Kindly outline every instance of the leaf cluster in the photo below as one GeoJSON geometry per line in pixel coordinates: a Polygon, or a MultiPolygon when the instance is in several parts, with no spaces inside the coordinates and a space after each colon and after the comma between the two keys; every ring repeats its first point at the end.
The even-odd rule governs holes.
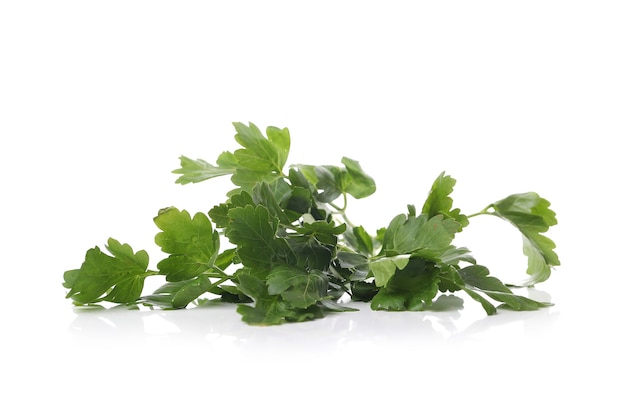
{"type": "Polygon", "coordinates": [[[376,190],[375,182],[354,159],[343,157],[340,165],[287,164],[291,141],[289,130],[269,127],[263,132],[253,124],[234,123],[237,150],[222,152],[213,164],[181,155],[176,182],[183,185],[229,175],[234,188],[218,203],[203,213],[192,214],[174,207],[162,208],[153,220],[159,230],[154,239],[164,254],[154,270],[149,269],[149,255],[111,238],[103,251],[97,246],[88,250],[80,268],[65,271],[63,286],[68,289],[67,296],[77,305],[107,302],[132,305],[141,304],[164,309],[180,309],[207,301],[235,303],[243,321],[255,325],[273,325],[317,319],[334,312],[354,311],[348,300],[368,302],[373,310],[416,311],[427,309],[440,293],[461,291],[480,303],[487,314],[495,314],[498,308],[533,310],[551,305],[514,294],[512,286],[491,275],[486,267],[477,263],[468,248],[454,246],[454,239],[477,215],[492,215],[507,221],[521,232],[523,252],[528,258],[527,278],[521,285],[532,286],[549,278],[552,268],[560,263],[553,243],[545,234],[557,222],[549,202],[535,193],[514,194],[489,205],[480,212],[467,216],[454,206],[451,196],[456,180],[442,172],[435,180],[421,209],[408,204],[406,213],[398,214],[385,226],[370,234],[363,226],[353,224],[347,216],[348,200],[370,197],[376,190]],[[166,282],[151,294],[143,294],[144,280],[153,276],[161,276],[166,282]]]}

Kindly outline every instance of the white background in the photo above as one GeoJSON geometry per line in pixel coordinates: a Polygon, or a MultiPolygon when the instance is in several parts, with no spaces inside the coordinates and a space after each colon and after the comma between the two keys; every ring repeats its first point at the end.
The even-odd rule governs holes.
{"type": "MultiPolygon", "coordinates": [[[[513,415],[623,415],[624,362],[623,251],[623,150],[617,147],[626,135],[626,9],[621,1],[321,1],[311,2],[283,1],[123,1],[4,1],[0,3],[0,127],[2,295],[1,407],[3,415],[61,412],[65,415],[176,415],[229,411],[241,416],[268,412],[279,415],[419,413],[513,415]],[[453,196],[456,206],[468,214],[514,192],[536,191],[551,201],[560,224],[549,232],[563,264],[529,295],[554,301],[554,308],[486,317],[480,307],[466,300],[461,309],[415,313],[356,312],[334,315],[314,322],[266,328],[246,326],[231,306],[181,311],[135,311],[75,312],[61,285],[64,270],[78,268],[86,250],[112,237],[149,252],[153,264],[160,259],[152,219],[160,208],[173,205],[191,212],[205,211],[224,199],[228,181],[179,186],[173,174],[180,154],[213,162],[221,151],[235,149],[233,121],[290,128],[293,141],[289,163],[338,164],[343,155],[357,160],[377,180],[378,192],[367,199],[349,202],[353,220],[374,231],[412,203],[420,207],[434,178],[443,170],[458,180],[453,196]]],[[[519,239],[507,226],[477,219],[459,237],[497,277],[515,279],[525,268],[519,239]]]]}

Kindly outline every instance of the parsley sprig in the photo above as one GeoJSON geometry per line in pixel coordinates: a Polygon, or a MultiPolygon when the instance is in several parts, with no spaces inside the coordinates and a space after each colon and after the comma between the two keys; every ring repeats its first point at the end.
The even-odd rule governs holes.
{"type": "Polygon", "coordinates": [[[180,157],[180,167],[174,171],[180,184],[196,183],[228,175],[235,187],[217,204],[204,213],[191,214],[173,207],[161,209],[153,220],[158,229],[155,241],[165,255],[151,271],[147,253],[110,238],[105,246],[107,254],[97,246],[88,250],[81,268],[65,271],[63,284],[75,305],[85,305],[105,302],[173,309],[209,302],[237,303],[242,320],[252,325],[273,325],[317,319],[330,313],[356,310],[346,300],[368,302],[373,310],[416,311],[428,309],[438,294],[461,291],[480,303],[488,315],[495,314],[498,308],[533,310],[552,305],[515,294],[514,286],[532,286],[548,279],[553,268],[560,264],[553,242],[545,234],[557,221],[548,201],[533,192],[512,195],[488,205],[480,212],[468,215],[453,207],[452,192],[457,181],[443,172],[435,180],[420,211],[414,204],[373,233],[351,222],[347,215],[349,198],[362,199],[376,192],[376,184],[357,161],[344,157],[340,166],[295,164],[286,167],[291,143],[289,130],[269,126],[264,133],[254,124],[234,123],[239,150],[222,152],[213,164],[201,159],[180,157]],[[510,223],[520,231],[528,264],[526,281],[513,285],[492,276],[486,267],[477,263],[469,249],[453,245],[454,238],[477,216],[495,216],[510,223]],[[143,294],[145,279],[154,276],[164,277],[165,283],[150,294],[143,294]]]}

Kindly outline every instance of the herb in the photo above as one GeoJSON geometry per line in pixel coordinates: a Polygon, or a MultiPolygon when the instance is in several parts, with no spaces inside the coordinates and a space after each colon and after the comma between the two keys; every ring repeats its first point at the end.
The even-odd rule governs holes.
{"type": "Polygon", "coordinates": [[[264,133],[253,124],[234,123],[239,150],[222,152],[214,164],[181,156],[176,183],[194,183],[228,175],[235,187],[217,204],[204,213],[191,214],[173,207],[160,210],[154,221],[159,230],[154,240],[166,255],[151,271],[147,254],[111,238],[105,247],[108,254],[97,247],[88,250],[81,268],[65,272],[63,285],[69,290],[67,296],[77,305],[106,302],[176,309],[209,301],[237,303],[243,321],[256,325],[270,325],[311,320],[333,312],[354,311],[344,300],[369,302],[373,310],[425,310],[440,293],[461,291],[480,303],[488,315],[495,314],[498,308],[533,310],[552,305],[515,294],[511,286],[491,275],[486,267],[477,263],[468,248],[453,246],[455,235],[467,227],[473,217],[481,215],[496,216],[514,225],[521,233],[524,253],[528,259],[527,279],[520,285],[532,286],[548,279],[553,267],[559,265],[554,242],[544,234],[557,222],[549,202],[535,193],[514,194],[489,205],[482,211],[467,216],[453,206],[451,194],[457,181],[443,172],[436,178],[421,209],[409,204],[407,212],[396,215],[386,226],[371,233],[350,221],[346,214],[348,200],[368,197],[376,191],[375,182],[355,160],[344,157],[340,166],[295,164],[285,168],[291,144],[289,130],[269,126],[264,133]],[[151,294],[143,295],[144,280],[154,276],[164,277],[165,283],[151,294]]]}

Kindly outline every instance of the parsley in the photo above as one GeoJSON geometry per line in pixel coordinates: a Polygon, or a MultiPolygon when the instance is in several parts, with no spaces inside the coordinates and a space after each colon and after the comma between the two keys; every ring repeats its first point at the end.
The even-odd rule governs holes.
{"type": "Polygon", "coordinates": [[[368,301],[373,310],[426,310],[440,293],[461,291],[480,303],[488,315],[495,314],[498,308],[533,310],[552,305],[515,294],[512,286],[491,275],[486,267],[477,263],[468,248],[453,246],[455,235],[468,226],[472,218],[481,215],[495,216],[514,225],[521,234],[524,253],[528,259],[527,278],[521,285],[531,286],[549,279],[552,268],[560,264],[553,241],[544,234],[557,222],[549,202],[535,193],[514,194],[491,204],[478,213],[466,215],[453,206],[451,194],[457,181],[443,172],[435,180],[420,211],[412,205],[373,234],[350,221],[346,213],[349,198],[361,199],[374,194],[377,185],[357,161],[344,157],[340,166],[296,164],[286,167],[291,142],[289,130],[269,126],[264,133],[254,124],[234,123],[239,150],[222,152],[213,163],[181,156],[179,169],[174,170],[179,184],[195,183],[227,175],[235,186],[222,201],[203,213],[191,214],[173,207],[160,210],[154,220],[158,230],[154,240],[166,256],[150,271],[148,253],[110,238],[105,248],[108,254],[97,247],[88,250],[81,268],[65,271],[63,284],[75,305],[82,305],[106,302],[128,305],[142,305],[167,309],[179,309],[209,301],[238,303],[237,310],[245,322],[255,325],[272,325],[316,319],[332,312],[354,311],[343,300],[368,301]],[[165,283],[151,294],[143,295],[144,280],[153,276],[164,276],[165,283]]]}

